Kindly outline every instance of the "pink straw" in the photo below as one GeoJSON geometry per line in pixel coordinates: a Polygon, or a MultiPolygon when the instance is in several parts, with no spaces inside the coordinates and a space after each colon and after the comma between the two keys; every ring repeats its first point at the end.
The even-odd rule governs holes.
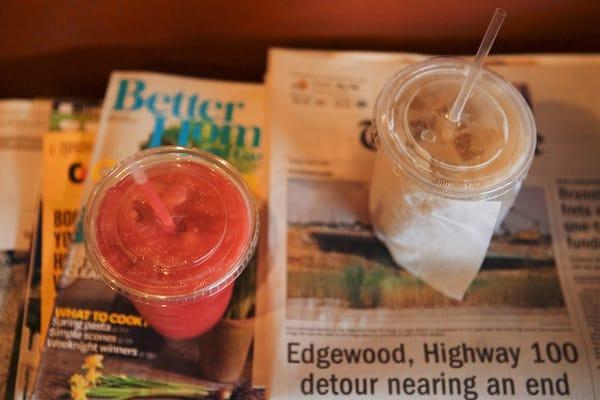
{"type": "Polygon", "coordinates": [[[144,172],[133,162],[130,167],[135,183],[140,187],[154,212],[167,231],[171,233],[175,233],[176,227],[174,221],[168,210],[152,186],[144,172]]]}

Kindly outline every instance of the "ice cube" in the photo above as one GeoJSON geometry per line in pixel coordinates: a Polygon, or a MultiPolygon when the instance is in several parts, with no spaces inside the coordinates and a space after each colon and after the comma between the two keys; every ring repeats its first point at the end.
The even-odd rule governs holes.
{"type": "Polygon", "coordinates": [[[437,138],[435,134],[427,129],[425,129],[421,131],[421,135],[420,136],[422,139],[427,141],[431,143],[435,143],[437,138]]]}
{"type": "Polygon", "coordinates": [[[424,120],[414,120],[409,122],[409,127],[414,138],[418,141],[422,138],[422,135],[423,131],[428,131],[428,126],[426,121],[424,120]]]}
{"type": "Polygon", "coordinates": [[[481,156],[484,152],[483,145],[480,139],[473,135],[469,133],[462,133],[454,138],[453,143],[456,150],[460,158],[464,161],[471,161],[481,156]]]}

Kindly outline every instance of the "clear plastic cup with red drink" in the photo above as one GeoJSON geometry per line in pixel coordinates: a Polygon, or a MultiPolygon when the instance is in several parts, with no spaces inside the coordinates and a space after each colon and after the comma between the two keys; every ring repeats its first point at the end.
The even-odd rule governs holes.
{"type": "Polygon", "coordinates": [[[234,282],[247,265],[255,250],[258,236],[258,218],[253,198],[241,175],[227,162],[209,153],[189,148],[168,146],[142,151],[121,162],[96,185],[87,202],[85,225],[85,242],[88,259],[108,285],[130,299],[140,313],[155,330],[167,337],[178,339],[193,337],[208,331],[222,318],[231,297],[234,282]],[[140,170],[146,175],[149,183],[171,215],[175,227],[166,227],[157,216],[147,197],[134,180],[131,168],[140,170]]]}

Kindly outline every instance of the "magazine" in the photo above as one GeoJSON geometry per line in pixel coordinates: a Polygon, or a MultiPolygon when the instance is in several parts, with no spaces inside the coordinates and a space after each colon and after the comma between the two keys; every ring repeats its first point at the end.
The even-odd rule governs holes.
{"type": "Polygon", "coordinates": [[[41,352],[40,330],[41,280],[41,202],[38,201],[38,207],[32,232],[31,252],[27,268],[27,274],[26,289],[21,299],[23,305],[22,309],[20,325],[16,327],[13,351],[15,355],[11,361],[9,369],[11,372],[5,395],[5,399],[23,400],[31,398],[35,376],[35,372],[39,364],[41,352]]]}
{"type": "Polygon", "coordinates": [[[374,101],[385,82],[401,68],[424,59],[424,55],[312,51],[273,49],[269,54],[266,82],[268,118],[266,126],[273,143],[270,174],[268,267],[259,276],[266,283],[259,288],[254,373],[255,383],[267,387],[269,398],[286,399],[347,397],[352,398],[563,398],[600,399],[600,348],[597,312],[600,302],[600,110],[598,101],[600,58],[578,56],[515,56],[489,57],[488,67],[513,82],[531,106],[538,126],[538,146],[530,173],[503,224],[495,231],[481,270],[461,301],[448,299],[397,265],[371,230],[368,207],[369,185],[376,146],[370,130],[374,101]]]}
{"type": "Polygon", "coordinates": [[[56,292],[56,284],[62,273],[62,268],[67,255],[81,202],[81,191],[85,179],[92,150],[99,117],[99,109],[96,105],[80,102],[57,101],[50,119],[50,129],[43,137],[42,176],[42,232],[41,255],[42,259],[41,304],[41,340],[43,341],[51,316],[56,292]]]}
{"type": "MultiPolygon", "coordinates": [[[[170,340],[156,333],[140,316],[129,300],[113,291],[102,281],[87,261],[82,241],[81,224],[77,225],[60,279],[54,308],[50,321],[33,397],[37,399],[78,398],[96,398],[94,394],[114,390],[114,385],[119,386],[119,396],[143,393],[163,396],[204,393],[237,398],[250,393],[257,398],[264,396],[262,390],[251,387],[252,343],[254,327],[256,257],[236,281],[233,296],[224,318],[212,331],[197,338],[186,340],[170,340]]],[[[264,105],[262,85],[222,82],[143,72],[114,72],[111,76],[102,108],[99,125],[85,183],[80,192],[84,203],[93,185],[117,162],[142,149],[164,145],[176,144],[203,149],[226,159],[242,173],[262,209],[266,203],[266,179],[267,141],[263,131],[264,105]]],[[[85,214],[85,203],[78,220],[85,214]]]]}
{"type": "Polygon", "coordinates": [[[35,222],[37,236],[32,243],[27,289],[20,338],[16,343],[20,343],[17,362],[13,398],[21,400],[31,397],[35,375],[39,362],[43,340],[53,308],[57,278],[60,274],[65,253],[72,234],[74,217],[66,219],[65,215],[75,216],[79,208],[80,200],[79,194],[93,143],[94,134],[97,128],[99,109],[96,102],[77,100],[53,100],[52,111],[46,124],[47,130],[42,137],[41,186],[39,208],[39,221],[35,222]]]}

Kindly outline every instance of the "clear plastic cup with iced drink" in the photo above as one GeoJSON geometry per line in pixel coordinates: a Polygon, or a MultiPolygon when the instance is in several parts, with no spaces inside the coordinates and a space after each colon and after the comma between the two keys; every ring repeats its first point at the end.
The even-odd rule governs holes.
{"type": "MultiPolygon", "coordinates": [[[[455,124],[449,120],[448,114],[464,81],[469,64],[466,60],[450,58],[432,58],[423,62],[403,69],[389,80],[380,93],[375,106],[373,127],[378,149],[370,193],[370,211],[375,233],[381,238],[397,261],[412,268],[420,276],[434,274],[426,270],[436,258],[424,256],[437,251],[442,259],[446,250],[449,261],[460,251],[466,255],[464,260],[457,260],[456,264],[467,262],[469,255],[469,234],[477,241],[479,236],[484,236],[475,261],[480,263],[491,235],[490,218],[492,226],[502,219],[512,204],[532,162],[536,140],[535,124],[530,110],[523,98],[512,84],[489,70],[483,69],[475,82],[459,122],[455,124]],[[463,234],[465,238],[462,248],[454,252],[444,247],[463,234]]],[[[429,277],[436,280],[453,278],[449,275],[445,277],[429,277]]],[[[439,282],[440,287],[447,284],[439,282]]]]}
{"type": "Polygon", "coordinates": [[[140,152],[125,160],[112,170],[96,185],[87,203],[85,225],[85,243],[88,258],[107,284],[130,299],[140,313],[156,331],[167,337],[178,339],[196,336],[208,331],[221,319],[230,300],[235,279],[241,274],[255,250],[258,234],[258,218],[253,198],[241,175],[224,160],[203,151],[179,147],[161,147],[140,152]],[[141,171],[172,218],[173,226],[165,226],[152,207],[147,196],[134,179],[134,170],[141,171]]]}

